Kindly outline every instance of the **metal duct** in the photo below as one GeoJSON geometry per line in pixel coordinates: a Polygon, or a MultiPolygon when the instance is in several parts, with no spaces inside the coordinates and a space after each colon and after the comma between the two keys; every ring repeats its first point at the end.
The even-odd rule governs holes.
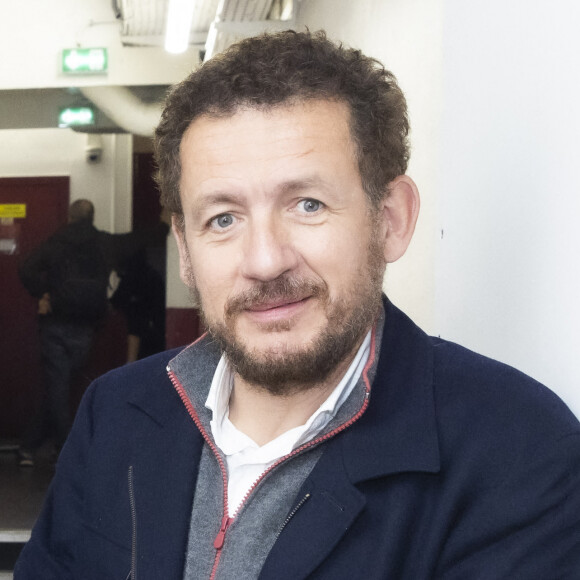
{"type": "Polygon", "coordinates": [[[127,88],[118,86],[101,86],[99,87],[84,87],[80,89],[83,94],[120,127],[130,133],[146,137],[152,137],[156,126],[159,122],[163,106],[161,103],[144,103],[127,88]]]}

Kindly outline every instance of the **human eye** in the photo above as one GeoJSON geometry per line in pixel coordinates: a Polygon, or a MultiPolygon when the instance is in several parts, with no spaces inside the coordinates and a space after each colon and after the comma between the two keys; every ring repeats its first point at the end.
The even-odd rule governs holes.
{"type": "Polygon", "coordinates": [[[214,217],[208,222],[209,228],[215,231],[221,231],[225,230],[230,227],[234,223],[235,219],[233,215],[229,213],[224,213],[214,217]]]}
{"type": "Polygon", "coordinates": [[[324,204],[316,199],[311,198],[302,199],[298,204],[299,209],[305,213],[309,213],[311,214],[319,212],[323,208],[324,204]]]}

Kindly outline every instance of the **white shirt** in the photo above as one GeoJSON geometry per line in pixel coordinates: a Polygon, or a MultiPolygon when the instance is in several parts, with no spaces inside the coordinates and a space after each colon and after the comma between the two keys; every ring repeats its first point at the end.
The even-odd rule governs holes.
{"type": "Polygon", "coordinates": [[[205,406],[212,411],[211,429],[216,444],[226,458],[228,473],[228,490],[229,516],[233,516],[254,484],[266,469],[296,448],[312,439],[326,427],[353,390],[370,356],[371,332],[369,331],[351,364],[342,379],[329,396],[303,425],[291,429],[261,447],[233,425],[229,419],[229,402],[234,378],[232,370],[226,358],[222,355],[215,372],[205,406]]]}

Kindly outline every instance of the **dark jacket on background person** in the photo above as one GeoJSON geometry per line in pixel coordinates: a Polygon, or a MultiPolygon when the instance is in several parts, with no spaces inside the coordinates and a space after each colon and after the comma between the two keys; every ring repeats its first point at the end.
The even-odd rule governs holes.
{"type": "Polygon", "coordinates": [[[140,346],[138,356],[142,358],[165,350],[165,279],[148,261],[146,250],[142,249],[132,257],[119,265],[116,270],[120,278],[119,284],[109,301],[114,308],[122,312],[126,320],[128,334],[138,337],[140,341],[140,346]]]}
{"type": "MultiPolygon", "coordinates": [[[[268,555],[259,578],[271,580],[325,579],[454,580],[470,579],[577,580],[580,576],[580,424],[555,394],[518,371],[440,339],[428,337],[388,301],[379,359],[367,409],[356,422],[323,444],[323,452],[298,493],[288,519],[268,555]]],[[[188,397],[173,387],[165,367],[180,351],[167,351],[100,377],[87,392],[62,455],[42,514],[16,566],[14,580],[45,580],[125,578],[178,580],[183,577],[194,492],[204,440],[190,414],[188,397]]],[[[191,347],[205,357],[214,346],[206,336],[191,347]]]]}
{"type": "Polygon", "coordinates": [[[33,297],[40,298],[47,292],[50,296],[53,317],[59,319],[94,322],[105,315],[107,304],[107,288],[110,272],[120,264],[128,261],[140,250],[146,246],[160,242],[167,235],[168,227],[164,222],[154,228],[122,234],[112,234],[98,230],[89,221],[78,221],[62,227],[46,241],[31,252],[20,265],[19,274],[22,284],[33,297]],[[88,264],[93,264],[92,271],[85,276],[86,280],[69,282],[64,280],[67,262],[72,256],[82,256],[88,264]],[[76,307],[77,301],[79,305],[95,303],[93,308],[83,312],[82,306],[76,307]]]}

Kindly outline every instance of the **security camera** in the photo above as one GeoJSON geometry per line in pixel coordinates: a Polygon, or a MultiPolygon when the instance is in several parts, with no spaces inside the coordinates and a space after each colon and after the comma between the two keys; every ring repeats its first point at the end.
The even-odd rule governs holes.
{"type": "Polygon", "coordinates": [[[92,148],[91,149],[87,148],[86,151],[86,158],[87,162],[91,163],[95,163],[100,161],[102,154],[102,149],[92,148]]]}
{"type": "Polygon", "coordinates": [[[102,157],[103,151],[103,146],[101,136],[96,134],[89,134],[87,137],[87,143],[85,147],[85,157],[87,162],[92,163],[96,163],[100,161],[102,157]]]}

